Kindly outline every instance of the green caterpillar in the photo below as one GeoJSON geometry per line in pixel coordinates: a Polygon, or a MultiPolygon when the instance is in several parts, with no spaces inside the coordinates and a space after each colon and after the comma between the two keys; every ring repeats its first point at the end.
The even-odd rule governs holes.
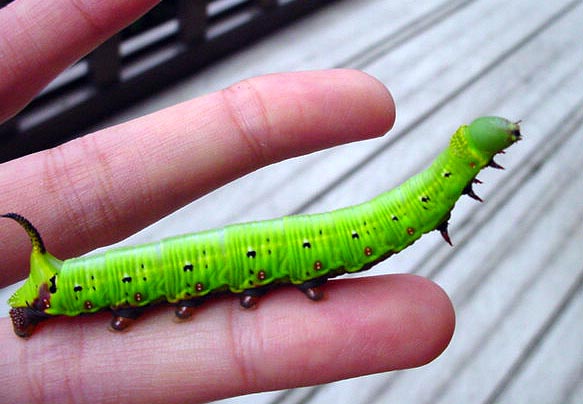
{"type": "Polygon", "coordinates": [[[27,219],[15,213],[1,215],[18,222],[27,231],[32,243],[29,278],[9,299],[11,317],[15,333],[21,337],[29,337],[40,321],[56,315],[74,316],[110,308],[113,313],[111,328],[123,331],[146,305],[163,300],[176,304],[176,316],[182,320],[190,317],[194,308],[209,294],[225,291],[240,294],[242,307],[249,308],[273,285],[292,283],[314,301],[322,298],[320,287],[328,278],[369,269],[377,263],[402,250],[429,231],[439,230],[447,242],[451,244],[447,229],[450,213],[462,193],[481,200],[471,189],[478,171],[487,166],[501,168],[492,158],[521,138],[519,124],[497,117],[483,117],[460,127],[452,137],[449,145],[434,161],[430,167],[393,189],[365,203],[321,214],[290,216],[272,220],[232,225],[223,228],[175,237],[140,246],[115,249],[91,256],[59,260],[46,251],[39,233],[27,219]]]}

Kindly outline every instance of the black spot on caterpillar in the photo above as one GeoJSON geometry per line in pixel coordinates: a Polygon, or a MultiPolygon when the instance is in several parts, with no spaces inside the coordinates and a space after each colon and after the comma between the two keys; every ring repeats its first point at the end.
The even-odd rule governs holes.
{"type": "Polygon", "coordinates": [[[368,269],[377,263],[402,250],[429,231],[439,230],[447,242],[451,244],[447,229],[450,213],[462,193],[479,200],[472,188],[476,175],[485,166],[500,168],[493,160],[494,155],[501,152],[521,138],[519,125],[499,117],[483,117],[460,127],[452,137],[449,146],[439,154],[430,167],[395,188],[359,205],[320,214],[291,216],[266,221],[231,225],[224,228],[176,237],[149,244],[116,250],[92,256],[59,260],[46,251],[39,232],[27,219],[15,213],[1,215],[19,223],[30,237],[32,244],[30,275],[23,285],[9,299],[11,317],[15,333],[22,337],[30,336],[38,322],[56,315],[74,316],[110,308],[114,315],[111,326],[115,330],[125,329],[141,312],[145,305],[164,299],[176,304],[176,316],[181,319],[188,318],[206,295],[225,290],[240,294],[242,307],[253,307],[270,286],[288,283],[295,285],[312,300],[318,300],[323,296],[319,287],[331,277],[368,269]]]}

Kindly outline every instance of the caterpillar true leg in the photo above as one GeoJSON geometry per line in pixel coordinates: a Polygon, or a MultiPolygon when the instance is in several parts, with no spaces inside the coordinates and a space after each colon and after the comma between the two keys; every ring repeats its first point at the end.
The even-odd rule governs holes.
{"type": "Polygon", "coordinates": [[[448,218],[436,227],[436,230],[440,231],[440,233],[443,239],[451,246],[453,246],[451,239],[448,232],[448,228],[449,224],[448,219],[449,221],[449,216],[448,214],[448,218]]]}

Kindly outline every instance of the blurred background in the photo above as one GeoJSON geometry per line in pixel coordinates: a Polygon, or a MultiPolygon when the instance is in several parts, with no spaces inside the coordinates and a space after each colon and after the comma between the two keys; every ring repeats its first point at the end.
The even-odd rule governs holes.
{"type": "MultiPolygon", "coordinates": [[[[498,115],[520,121],[525,139],[496,160],[507,170],[487,169],[479,177],[485,184],[474,187],[485,203],[463,198],[452,213],[450,232],[455,248],[447,246],[436,231],[361,276],[408,272],[430,277],[448,292],[457,312],[457,327],[452,343],[441,357],[422,368],[378,374],[324,385],[238,397],[219,403],[583,403],[583,173],[579,166],[583,155],[583,1],[475,0],[389,1],[385,0],[271,1],[214,0],[210,1],[164,0],[157,8],[66,71],[50,85],[24,111],[0,127],[0,162],[11,159],[227,86],[239,80],[264,73],[339,67],[362,69],[385,83],[394,96],[398,109],[396,127],[384,138],[343,146],[282,162],[252,173],[196,201],[119,244],[134,244],[237,222],[270,218],[297,213],[320,212],[362,202],[396,185],[423,168],[444,147],[457,126],[482,115],[498,115]]],[[[6,301],[13,288],[0,290],[0,315],[7,315],[6,301]]]]}

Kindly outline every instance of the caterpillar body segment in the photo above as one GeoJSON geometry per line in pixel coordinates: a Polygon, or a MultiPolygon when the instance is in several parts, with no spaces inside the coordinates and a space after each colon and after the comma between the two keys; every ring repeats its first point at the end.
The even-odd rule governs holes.
{"type": "Polygon", "coordinates": [[[460,127],[452,137],[449,145],[427,169],[412,177],[399,186],[361,204],[321,214],[291,216],[264,221],[230,225],[223,228],[185,235],[139,246],[113,249],[99,254],[60,261],[47,252],[38,231],[26,218],[14,213],[1,215],[16,221],[27,231],[32,242],[29,277],[9,300],[15,334],[24,337],[30,337],[37,323],[52,316],[63,315],[70,316],[110,309],[115,314],[110,327],[116,330],[125,329],[147,305],[163,300],[176,304],[176,316],[181,319],[188,318],[207,295],[226,291],[239,294],[242,307],[252,308],[269,287],[282,284],[294,284],[312,300],[322,299],[320,287],[329,277],[365,270],[407,247],[429,231],[439,230],[447,242],[452,244],[446,229],[450,213],[459,197],[464,194],[478,199],[472,188],[479,170],[487,166],[496,166],[492,157],[520,139],[519,125],[499,117],[483,117],[460,127]]]}

